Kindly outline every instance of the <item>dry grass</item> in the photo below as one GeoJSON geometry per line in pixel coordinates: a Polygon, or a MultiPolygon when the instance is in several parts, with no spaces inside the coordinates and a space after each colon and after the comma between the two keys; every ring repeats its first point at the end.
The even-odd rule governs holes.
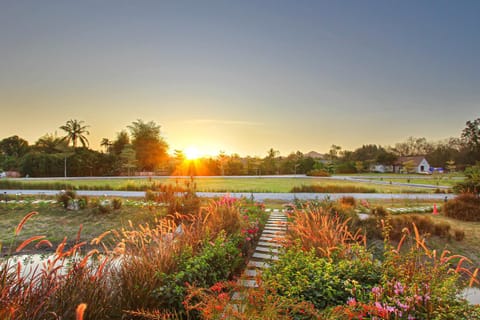
{"type": "Polygon", "coordinates": [[[292,220],[288,233],[288,238],[291,243],[300,242],[302,249],[307,251],[314,249],[318,256],[330,258],[333,256],[342,257],[348,252],[351,245],[361,242],[365,245],[365,239],[359,229],[353,234],[349,229],[349,219],[343,219],[337,215],[333,215],[320,208],[312,209],[308,208],[305,210],[297,210],[289,216],[292,220]]]}

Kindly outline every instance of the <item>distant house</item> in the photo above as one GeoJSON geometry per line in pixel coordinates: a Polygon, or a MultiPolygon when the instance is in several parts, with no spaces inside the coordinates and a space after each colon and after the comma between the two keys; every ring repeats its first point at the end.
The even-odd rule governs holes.
{"type": "Polygon", "coordinates": [[[394,172],[399,173],[409,171],[412,173],[430,173],[430,166],[428,162],[424,156],[412,156],[408,157],[399,157],[394,164],[393,169],[394,172]]]}
{"type": "Polygon", "coordinates": [[[393,170],[394,170],[392,165],[375,164],[370,166],[370,170],[371,172],[382,173],[393,172],[393,170]]]}

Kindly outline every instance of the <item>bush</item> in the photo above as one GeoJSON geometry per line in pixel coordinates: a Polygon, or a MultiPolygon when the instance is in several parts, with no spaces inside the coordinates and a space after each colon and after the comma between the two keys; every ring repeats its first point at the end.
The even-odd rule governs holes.
{"type": "Polygon", "coordinates": [[[57,200],[63,207],[63,208],[67,209],[70,202],[76,199],[76,192],[72,190],[66,190],[68,191],[63,191],[58,194],[57,195],[57,200]]]}
{"type": "Polygon", "coordinates": [[[146,190],[145,193],[145,200],[148,201],[156,201],[157,197],[156,193],[151,190],[146,190]]]}
{"type": "Polygon", "coordinates": [[[114,198],[112,201],[112,206],[114,210],[118,210],[122,207],[123,201],[121,198],[114,198]]]}
{"type": "Polygon", "coordinates": [[[78,199],[78,203],[79,209],[83,209],[82,210],[87,208],[89,203],[89,200],[87,196],[84,196],[78,199]]]}
{"type": "Polygon", "coordinates": [[[458,229],[454,229],[453,231],[455,240],[460,241],[462,241],[465,237],[465,231],[458,229]]]}
{"type": "Polygon", "coordinates": [[[112,211],[112,207],[110,201],[108,200],[104,200],[99,203],[97,208],[100,213],[105,214],[110,213],[112,211]]]}
{"type": "Polygon", "coordinates": [[[354,207],[356,205],[356,201],[354,197],[350,196],[346,196],[344,197],[343,197],[339,200],[341,204],[346,205],[348,205],[354,207]]]}
{"type": "Polygon", "coordinates": [[[312,170],[311,169],[308,173],[307,171],[307,176],[324,177],[329,177],[332,175],[329,172],[323,169],[316,169],[312,170]]]}
{"type": "Polygon", "coordinates": [[[449,217],[464,221],[480,221],[480,198],[473,194],[466,193],[458,196],[455,199],[447,201],[447,202],[444,206],[444,211],[446,216],[449,217]]]}
{"type": "Polygon", "coordinates": [[[298,186],[292,187],[291,193],[376,193],[376,189],[372,188],[361,187],[352,185],[351,186],[345,185],[303,185],[299,187],[298,186]]]}
{"type": "Polygon", "coordinates": [[[450,231],[451,227],[449,223],[447,222],[440,222],[435,224],[434,225],[433,235],[434,234],[437,236],[444,238],[448,238],[450,235],[450,231]]]}

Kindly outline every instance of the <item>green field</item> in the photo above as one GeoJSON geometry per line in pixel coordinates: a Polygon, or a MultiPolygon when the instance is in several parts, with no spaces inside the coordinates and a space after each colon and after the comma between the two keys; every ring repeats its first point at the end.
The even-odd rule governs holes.
{"type": "MultiPolygon", "coordinates": [[[[363,182],[357,182],[338,179],[316,178],[307,178],[303,177],[295,178],[272,178],[268,177],[242,178],[235,178],[203,177],[194,179],[197,187],[197,191],[204,192],[276,192],[283,193],[290,192],[293,187],[299,187],[303,185],[315,185],[343,187],[360,187],[373,189],[378,193],[430,193],[435,190],[416,187],[388,185],[381,185],[373,183],[363,182]]],[[[64,189],[70,186],[78,190],[140,190],[153,189],[149,187],[159,183],[173,185],[177,184],[182,186],[191,179],[170,177],[171,178],[155,178],[151,179],[139,178],[124,178],[73,179],[28,179],[4,180],[0,182],[0,188],[8,188],[3,183],[10,181],[13,183],[22,183],[20,188],[27,189],[64,189]]]]}

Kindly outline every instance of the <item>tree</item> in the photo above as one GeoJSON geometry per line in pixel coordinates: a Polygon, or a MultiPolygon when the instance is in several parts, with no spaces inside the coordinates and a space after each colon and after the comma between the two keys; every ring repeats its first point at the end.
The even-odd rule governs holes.
{"type": "Polygon", "coordinates": [[[119,155],[122,151],[126,145],[130,144],[130,138],[127,132],[128,131],[122,130],[121,132],[117,133],[117,136],[115,140],[112,144],[112,151],[115,155],[119,155]]]}
{"type": "Polygon", "coordinates": [[[334,160],[338,158],[338,154],[342,148],[341,147],[334,144],[333,143],[329,151],[330,160],[334,161],[334,160]]]}
{"type": "Polygon", "coordinates": [[[119,156],[120,158],[122,168],[127,170],[127,175],[130,176],[130,170],[135,168],[137,163],[135,150],[129,145],[127,145],[122,151],[119,156]]]}
{"type": "Polygon", "coordinates": [[[29,146],[27,141],[23,139],[16,135],[12,136],[4,139],[0,141],[0,152],[4,155],[10,157],[18,158],[21,157],[26,154],[29,150],[29,146]]]}
{"type": "Polygon", "coordinates": [[[266,174],[276,174],[278,169],[277,166],[277,161],[276,159],[279,154],[279,151],[272,148],[270,148],[267,153],[267,156],[264,158],[263,163],[263,172],[266,174]]]}
{"type": "Polygon", "coordinates": [[[113,142],[107,138],[103,138],[101,141],[100,145],[106,149],[104,150],[108,153],[110,153],[112,149],[113,142]]]}
{"type": "Polygon", "coordinates": [[[132,145],[134,150],[135,150],[139,168],[142,170],[152,171],[156,169],[162,161],[167,158],[167,151],[168,145],[160,135],[160,126],[152,121],[145,123],[143,120],[139,119],[136,121],[132,122],[132,125],[128,126],[132,136],[132,145]]]}
{"type": "Polygon", "coordinates": [[[468,152],[468,157],[467,161],[472,164],[480,158],[480,118],[474,119],[476,120],[466,122],[466,127],[463,129],[461,137],[464,144],[468,152]]]}
{"type": "Polygon", "coordinates": [[[433,144],[429,142],[424,137],[420,138],[410,137],[404,142],[395,144],[393,151],[399,156],[410,156],[425,155],[431,152],[434,148],[433,144]]]}
{"type": "Polygon", "coordinates": [[[41,152],[49,154],[53,154],[63,152],[68,148],[66,141],[56,135],[50,134],[46,134],[38,139],[35,144],[35,149],[41,152]]]}
{"type": "Polygon", "coordinates": [[[63,140],[67,141],[68,145],[71,141],[74,148],[78,147],[77,146],[77,140],[81,143],[83,147],[88,147],[89,143],[85,135],[89,135],[89,131],[86,129],[90,126],[83,125],[84,121],[80,121],[71,119],[66,122],[66,125],[61,126],[60,129],[65,130],[66,134],[63,140]]]}

